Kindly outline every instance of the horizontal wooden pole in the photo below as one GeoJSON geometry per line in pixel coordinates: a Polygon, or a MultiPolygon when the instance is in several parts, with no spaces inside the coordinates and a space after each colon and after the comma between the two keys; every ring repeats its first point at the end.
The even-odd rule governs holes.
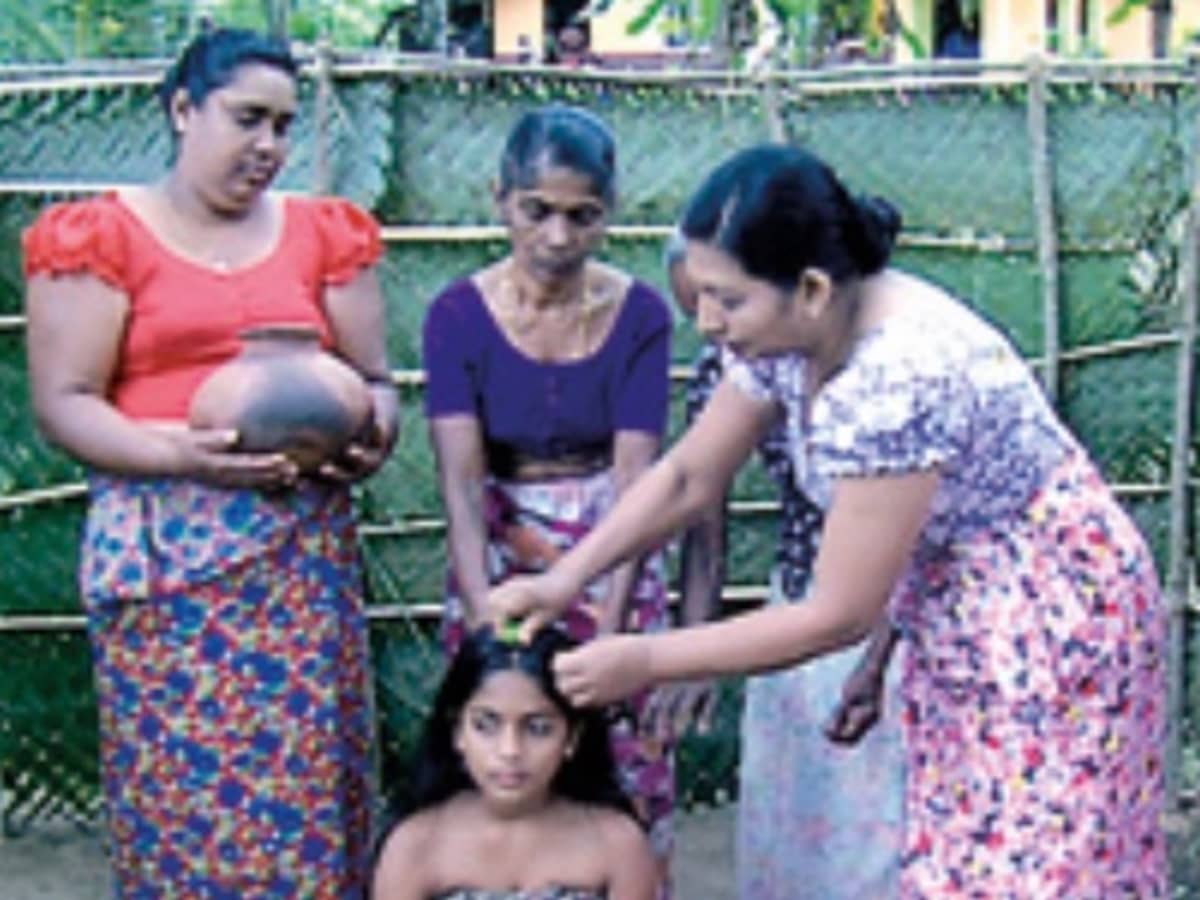
{"type": "MultiPolygon", "coordinates": [[[[86,629],[86,616],[76,613],[50,613],[30,614],[0,614],[0,633],[16,633],[63,632],[80,631],[86,629]]],[[[367,618],[373,622],[419,621],[425,623],[440,620],[444,604],[437,602],[416,602],[412,603],[397,603],[373,604],[366,607],[367,618]]],[[[767,601],[769,594],[768,586],[746,585],[727,585],[722,592],[722,603],[732,607],[752,605],[767,601]]],[[[677,605],[680,599],[676,592],[669,592],[668,599],[670,604],[677,605]]]]}

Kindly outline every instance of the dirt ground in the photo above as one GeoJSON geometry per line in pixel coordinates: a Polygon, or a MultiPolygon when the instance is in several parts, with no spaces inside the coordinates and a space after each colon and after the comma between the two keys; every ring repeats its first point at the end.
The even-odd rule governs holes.
{"type": "MultiPolygon", "coordinates": [[[[0,840],[0,895],[6,900],[109,900],[111,892],[100,830],[84,830],[72,825],[44,826],[18,838],[0,840]]],[[[677,898],[681,900],[728,900],[734,896],[733,877],[733,807],[699,811],[682,816],[679,827],[676,862],[677,898]]]]}

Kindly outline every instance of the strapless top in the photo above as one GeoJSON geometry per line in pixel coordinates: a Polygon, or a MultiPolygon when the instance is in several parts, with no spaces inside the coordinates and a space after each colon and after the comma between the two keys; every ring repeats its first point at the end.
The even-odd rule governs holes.
{"type": "Polygon", "coordinates": [[[511,891],[468,888],[456,889],[438,894],[433,900],[605,900],[608,892],[581,888],[554,886],[527,891],[519,890],[511,891]]]}

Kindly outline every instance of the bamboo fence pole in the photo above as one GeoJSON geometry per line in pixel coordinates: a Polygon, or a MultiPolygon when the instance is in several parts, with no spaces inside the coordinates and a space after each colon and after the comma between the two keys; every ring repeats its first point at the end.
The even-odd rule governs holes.
{"type": "MultiPolygon", "coordinates": [[[[1168,807],[1176,808],[1180,794],[1185,680],[1185,645],[1190,577],[1189,519],[1192,494],[1189,488],[1188,470],[1193,434],[1197,308],[1200,301],[1200,165],[1195,158],[1196,149],[1200,147],[1200,114],[1193,121],[1193,132],[1187,221],[1181,249],[1179,291],[1181,315],[1171,460],[1169,553],[1165,583],[1169,618],[1167,659],[1168,665],[1168,686],[1166,768],[1168,807]]],[[[1200,94],[1200,58],[1192,57],[1193,83],[1200,94]]]]}
{"type": "Polygon", "coordinates": [[[789,138],[782,110],[781,82],[771,76],[777,67],[778,51],[772,46],[762,62],[762,70],[756,74],[756,82],[761,106],[770,139],[777,143],[785,143],[789,138]]]}
{"type": "Polygon", "coordinates": [[[1042,56],[1034,54],[1028,62],[1027,128],[1030,147],[1032,186],[1039,265],[1042,274],[1043,364],[1041,371],[1043,385],[1052,404],[1057,402],[1059,391],[1060,364],[1059,307],[1059,268],[1051,154],[1048,131],[1046,65],[1042,56]]]}
{"type": "Polygon", "coordinates": [[[316,62],[316,90],[314,106],[314,144],[313,193],[317,195],[327,194],[332,189],[332,179],[330,161],[330,139],[329,134],[331,114],[332,75],[331,71],[332,55],[330,43],[326,37],[322,37],[318,43],[316,62]]]}
{"type": "MultiPolygon", "coordinates": [[[[422,57],[376,54],[367,59],[330,48],[329,64],[334,78],[361,78],[377,76],[461,78],[465,80],[504,77],[617,84],[712,87],[752,92],[756,77],[786,83],[794,89],[820,94],[859,90],[964,88],[986,86],[1021,85],[1027,76],[1021,64],[1005,63],[934,61],[926,65],[860,65],[819,70],[776,69],[762,76],[707,69],[620,70],[588,69],[566,71],[550,65],[496,65],[489,61],[453,60],[433,55],[422,57]]],[[[6,79],[0,67],[0,96],[20,94],[155,85],[171,61],[163,60],[132,68],[126,65],[92,65],[84,72],[68,67],[41,67],[30,76],[12,72],[6,79]]],[[[1150,86],[1188,83],[1187,67],[1174,60],[1140,62],[1057,60],[1044,62],[1049,80],[1057,82],[1112,82],[1150,86]]],[[[306,72],[320,65],[319,51],[305,62],[306,72]]]]}
{"type": "Polygon", "coordinates": [[[778,81],[771,79],[765,79],[760,86],[760,98],[768,133],[772,141],[778,143],[784,143],[789,139],[782,111],[781,93],[778,81]]]}

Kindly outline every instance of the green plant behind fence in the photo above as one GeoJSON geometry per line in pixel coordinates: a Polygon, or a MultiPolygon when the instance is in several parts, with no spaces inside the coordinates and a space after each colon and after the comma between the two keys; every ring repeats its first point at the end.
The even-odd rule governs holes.
{"type": "MultiPolygon", "coordinates": [[[[733,149],[771,136],[770,121],[834,162],[853,186],[889,197],[904,210],[906,226],[898,261],[952,289],[1006,329],[1033,364],[1053,365],[1060,409],[1124,495],[1165,570],[1172,558],[1169,496],[1178,350],[1180,253],[1199,106],[1195,86],[1178,72],[1136,85],[1102,78],[1052,80],[1047,95],[1052,221],[1056,222],[1059,344],[1050,347],[1042,290],[1050,276],[1038,251],[1040,206],[1035,194],[1029,93],[1022,83],[877,81],[850,88],[822,81],[788,83],[775,118],[766,115],[760,87],[748,82],[676,83],[658,78],[591,78],[538,72],[441,71],[339,75],[324,106],[314,85],[306,86],[296,148],[282,184],[301,191],[320,184],[372,207],[390,229],[382,276],[389,307],[389,344],[402,381],[403,425],[396,455],[359,494],[374,626],[372,632],[385,785],[397,787],[441,664],[428,607],[440,598],[445,563],[440,504],[421,410],[420,327],[426,304],[440,286],[505,252],[492,223],[490,184],[503,137],[518,111],[552,100],[585,104],[614,125],[620,145],[620,226],[645,226],[610,236],[604,255],[661,288],[661,236],[701,173],[733,149]]],[[[42,442],[32,427],[24,369],[18,234],[46,202],[88,187],[154,177],[169,151],[149,79],[0,93],[0,426],[7,437],[0,450],[0,659],[0,801],[8,829],[54,814],[90,820],[98,813],[95,728],[86,645],[76,617],[75,543],[82,516],[79,467],[42,442]]],[[[736,792],[738,689],[727,690],[714,734],[689,740],[680,756],[684,803],[718,802],[736,792]]],[[[731,544],[730,583],[762,587],[776,539],[772,506],[737,506],[731,544]]],[[[734,501],[771,501],[773,489],[761,469],[750,465],[734,484],[734,501]]],[[[683,320],[677,322],[673,361],[686,366],[700,342],[683,320]]],[[[1190,678],[1192,719],[1200,713],[1200,676],[1190,678]]],[[[671,429],[682,426],[677,389],[671,429]]]]}

